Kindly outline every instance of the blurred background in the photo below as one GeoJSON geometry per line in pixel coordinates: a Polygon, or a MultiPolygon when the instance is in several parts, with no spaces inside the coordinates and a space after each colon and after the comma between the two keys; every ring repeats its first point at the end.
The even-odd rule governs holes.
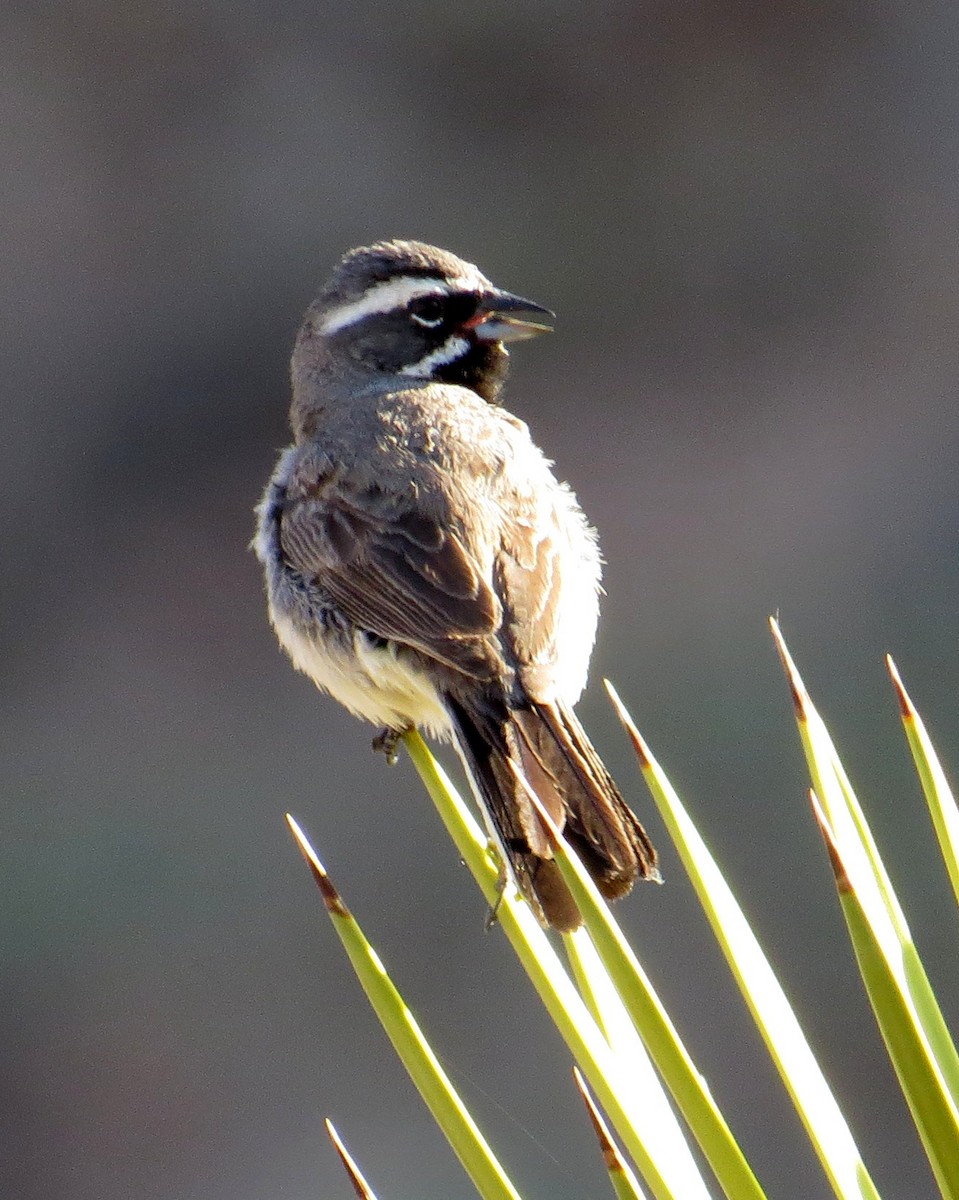
{"type": "Polygon", "coordinates": [[[959,1014],[955,921],[881,659],[892,651],[948,765],[959,765],[957,598],[959,311],[959,11],[952,4],[766,3],[369,3],[11,3],[0,17],[2,354],[2,797],[2,1194],[18,1200],[232,1200],[347,1196],[349,1187],[320,1129],[329,1113],[383,1196],[434,1200],[472,1191],[397,1065],[348,968],[281,817],[296,812],[526,1195],[561,1200],[606,1195],[606,1181],[560,1045],[453,851],[406,758],[392,771],[369,748],[371,734],[289,668],[270,633],[251,539],[254,505],[286,439],[287,357],[301,313],[341,252],[388,235],[432,240],[477,263],[493,279],[558,311],[556,335],[517,350],[507,401],[532,427],[602,533],[608,594],[583,720],[661,848],[666,887],[639,889],[617,910],[771,1197],[824,1197],[827,1187],[742,1011],[600,687],[609,674],[696,816],[754,920],[834,1084],[879,1187],[889,1196],[926,1197],[934,1190],[858,983],[820,841],[807,810],[806,778],[786,690],[764,621],[774,610],[848,761],[952,1022],[959,1014]]]}

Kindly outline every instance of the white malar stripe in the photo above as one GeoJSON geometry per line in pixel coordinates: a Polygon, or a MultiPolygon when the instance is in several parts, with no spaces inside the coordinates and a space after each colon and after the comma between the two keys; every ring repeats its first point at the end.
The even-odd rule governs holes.
{"type": "Polygon", "coordinates": [[[372,314],[386,312],[406,306],[412,300],[423,296],[446,295],[458,291],[475,291],[490,285],[477,271],[476,277],[464,276],[448,278],[444,280],[407,276],[381,282],[372,287],[359,299],[339,306],[330,311],[323,323],[321,331],[324,335],[330,335],[372,314]]]}
{"type": "Polygon", "coordinates": [[[462,356],[469,348],[469,342],[463,337],[453,336],[435,350],[416,363],[403,367],[398,373],[402,375],[417,378],[431,378],[436,367],[447,365],[462,356]]]}

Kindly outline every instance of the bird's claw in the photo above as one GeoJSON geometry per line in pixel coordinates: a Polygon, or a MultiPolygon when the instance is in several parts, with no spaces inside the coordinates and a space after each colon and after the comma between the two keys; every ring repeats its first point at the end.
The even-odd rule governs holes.
{"type": "Polygon", "coordinates": [[[398,745],[405,731],[385,727],[372,741],[372,747],[375,752],[381,752],[385,755],[388,766],[396,765],[399,756],[398,745]]]}
{"type": "Polygon", "coordinates": [[[508,873],[504,865],[500,862],[496,890],[496,898],[488,911],[485,923],[485,931],[488,933],[498,921],[498,915],[509,881],[508,873]]]}

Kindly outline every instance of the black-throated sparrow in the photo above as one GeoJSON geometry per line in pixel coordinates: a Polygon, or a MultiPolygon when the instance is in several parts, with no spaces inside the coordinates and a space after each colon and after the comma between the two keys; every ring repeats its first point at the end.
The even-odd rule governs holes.
{"type": "Polygon", "coordinates": [[[283,453],[261,503],[255,549],[265,568],[271,621],[293,664],[354,713],[394,735],[414,725],[456,742],[504,859],[539,918],[564,931],[577,927],[581,918],[550,853],[542,825],[512,768],[512,761],[577,850],[606,897],[622,897],[638,878],[658,877],[655,851],[572,711],[585,683],[597,623],[600,559],[596,538],[569,488],[557,481],[524,424],[497,404],[509,361],[505,344],[541,333],[549,310],[496,288],[472,265],[447,252],[418,242],[393,241],[353,250],[344,257],[303,320],[291,361],[293,445],[283,453]]]}

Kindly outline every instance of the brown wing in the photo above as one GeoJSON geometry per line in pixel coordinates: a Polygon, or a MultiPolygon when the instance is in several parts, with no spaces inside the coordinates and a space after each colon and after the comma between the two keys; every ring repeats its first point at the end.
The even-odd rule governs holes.
{"type": "Polygon", "coordinates": [[[513,656],[520,666],[522,678],[531,694],[538,694],[542,687],[547,687],[557,656],[556,642],[558,613],[562,589],[563,553],[567,543],[554,507],[543,505],[536,509],[531,499],[528,513],[521,510],[509,521],[495,565],[496,589],[504,602],[504,634],[513,656]]]}
{"type": "Polygon", "coordinates": [[[493,635],[503,620],[500,602],[459,536],[439,517],[414,508],[411,501],[372,484],[358,488],[333,469],[291,489],[281,518],[280,541],[288,565],[308,580],[312,580],[353,623],[381,637],[413,646],[459,670],[480,679],[496,675],[498,656],[493,635]]]}

